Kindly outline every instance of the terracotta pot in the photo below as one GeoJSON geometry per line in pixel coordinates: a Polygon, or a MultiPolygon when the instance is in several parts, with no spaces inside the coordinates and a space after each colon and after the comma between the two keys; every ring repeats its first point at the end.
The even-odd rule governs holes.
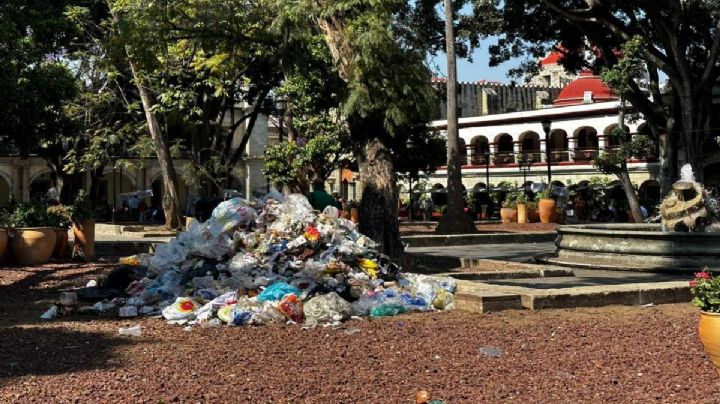
{"type": "Polygon", "coordinates": [[[701,311],[700,313],[699,326],[699,335],[706,351],[710,357],[719,375],[720,375],[720,314],[701,311]]]}
{"type": "Polygon", "coordinates": [[[535,209],[527,208],[527,215],[528,223],[536,223],[540,221],[540,217],[539,214],[538,209],[535,209]]]}
{"type": "Polygon", "coordinates": [[[525,204],[518,204],[517,207],[517,219],[518,223],[523,224],[524,224],[528,223],[527,216],[527,209],[525,204]]]}
{"type": "Polygon", "coordinates": [[[56,258],[61,259],[65,258],[66,254],[66,250],[68,245],[68,232],[66,228],[55,228],[56,236],[56,242],[52,257],[56,258]]]}
{"type": "Polygon", "coordinates": [[[551,223],[555,214],[556,201],[552,199],[540,199],[538,203],[539,214],[541,223],[551,223]]]}
{"type": "Polygon", "coordinates": [[[8,233],[6,229],[0,229],[0,263],[5,258],[7,250],[8,244],[8,233]]]}
{"type": "Polygon", "coordinates": [[[16,263],[22,265],[36,265],[46,263],[52,255],[56,244],[56,229],[49,227],[40,227],[36,228],[18,228],[12,230],[9,244],[16,263]]]}
{"type": "Polygon", "coordinates": [[[506,224],[516,222],[518,214],[517,209],[511,208],[502,208],[500,213],[501,213],[502,224],[506,224]]]}
{"type": "Polygon", "coordinates": [[[359,208],[352,207],[350,212],[351,220],[356,223],[360,222],[359,221],[359,208]]]}
{"type": "Polygon", "coordinates": [[[91,261],[95,259],[95,220],[86,220],[79,225],[73,224],[72,228],[74,237],[74,251],[81,250],[85,260],[87,261],[91,261]]]}

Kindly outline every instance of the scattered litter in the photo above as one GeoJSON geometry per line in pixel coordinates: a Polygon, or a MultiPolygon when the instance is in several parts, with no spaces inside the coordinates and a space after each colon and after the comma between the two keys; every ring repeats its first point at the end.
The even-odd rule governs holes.
{"type": "Polygon", "coordinates": [[[134,317],[138,316],[138,312],[137,307],[133,306],[124,306],[119,308],[119,317],[123,318],[128,317],[134,317]]]}
{"type": "Polygon", "coordinates": [[[95,280],[91,280],[87,282],[86,287],[97,287],[97,281],[95,280]]]}
{"type": "Polygon", "coordinates": [[[119,328],[119,330],[118,331],[120,335],[137,336],[141,336],[142,332],[141,326],[138,324],[134,326],[127,328],[119,328]]]}
{"type": "Polygon", "coordinates": [[[349,329],[345,329],[343,332],[348,335],[352,335],[357,333],[361,331],[360,329],[356,328],[347,328],[349,329]]]}
{"type": "Polygon", "coordinates": [[[54,318],[58,313],[58,307],[54,305],[51,307],[45,312],[41,315],[41,319],[49,320],[50,319],[54,318]]]}
{"type": "Polygon", "coordinates": [[[656,304],[652,303],[648,303],[646,304],[640,306],[642,307],[652,307],[656,304]]]}
{"type": "Polygon", "coordinates": [[[62,292],[60,296],[60,305],[69,306],[73,306],[77,304],[77,302],[78,298],[76,293],[72,292],[62,292]]]}
{"type": "MultiPolygon", "coordinates": [[[[322,213],[314,211],[304,195],[295,194],[283,196],[274,191],[261,200],[252,203],[238,197],[220,203],[206,222],[193,221],[185,232],[157,247],[154,254],[140,254],[121,258],[118,265],[102,282],[88,283],[85,288],[75,289],[77,300],[97,303],[80,309],[101,313],[117,307],[120,317],[161,314],[168,323],[182,326],[219,327],[222,323],[235,326],[275,324],[301,324],[305,329],[320,326],[337,328],[344,320],[391,316],[401,313],[453,309],[456,280],[449,278],[405,273],[390,258],[380,253],[374,241],[359,233],[355,223],[338,217],[337,209],[326,208],[322,213]]],[[[356,333],[358,329],[350,328],[342,331],[349,335],[356,333]]]]}
{"type": "Polygon", "coordinates": [[[479,348],[479,352],[485,356],[485,357],[492,358],[497,358],[502,356],[504,352],[500,349],[496,347],[486,346],[483,347],[479,348]]]}

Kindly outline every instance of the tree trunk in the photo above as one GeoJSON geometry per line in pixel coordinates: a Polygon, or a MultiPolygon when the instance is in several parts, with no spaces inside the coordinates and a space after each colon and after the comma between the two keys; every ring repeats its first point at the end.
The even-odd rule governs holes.
{"type": "Polygon", "coordinates": [[[676,177],[675,163],[675,158],[672,142],[671,131],[665,131],[657,136],[659,145],[659,156],[658,156],[660,168],[658,181],[659,180],[661,195],[666,195],[670,193],[672,189],[672,184],[676,177]]]}
{"type": "Polygon", "coordinates": [[[391,152],[384,142],[377,138],[369,138],[357,154],[361,177],[364,185],[360,207],[360,232],[369,237],[380,244],[379,250],[389,256],[397,258],[401,255],[403,250],[399,232],[399,226],[396,209],[398,201],[398,196],[396,188],[396,179],[391,152]]]}
{"type": "Polygon", "coordinates": [[[635,223],[643,223],[644,219],[641,212],[640,205],[636,191],[634,189],[627,170],[627,165],[624,161],[621,165],[623,166],[620,175],[618,176],[621,183],[625,192],[631,212],[632,217],[635,223]]]}
{"type": "Polygon", "coordinates": [[[445,14],[446,47],[448,76],[447,87],[447,128],[446,132],[447,140],[447,205],[446,212],[441,219],[436,228],[436,233],[443,234],[455,234],[472,233],[476,231],[473,221],[469,216],[464,214],[461,165],[461,153],[465,153],[465,150],[460,150],[457,110],[457,79],[454,30],[454,15],[452,7],[452,0],[444,0],[445,14]]]}
{"type": "Polygon", "coordinates": [[[175,171],[166,137],[161,128],[157,118],[151,109],[154,104],[154,98],[144,79],[138,75],[129,53],[128,54],[129,62],[142,103],[149,131],[154,142],[156,155],[161,171],[163,182],[163,206],[165,218],[165,226],[169,229],[178,229],[182,227],[176,172],[175,171]]]}

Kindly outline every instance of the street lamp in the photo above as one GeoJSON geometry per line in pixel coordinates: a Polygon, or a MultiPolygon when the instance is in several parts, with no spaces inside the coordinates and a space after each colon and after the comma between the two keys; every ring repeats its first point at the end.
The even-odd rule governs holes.
{"type": "Polygon", "coordinates": [[[545,119],[541,122],[543,130],[545,134],[546,156],[547,169],[548,181],[548,186],[550,186],[552,180],[551,167],[550,139],[551,123],[550,119],[545,119]]]}
{"type": "Polygon", "coordinates": [[[533,157],[524,153],[519,155],[518,160],[518,165],[520,170],[523,174],[523,191],[527,190],[526,189],[526,177],[527,173],[530,169],[533,162],[533,157]]]}
{"type": "Polygon", "coordinates": [[[279,124],[279,133],[278,138],[280,144],[282,142],[283,134],[283,128],[284,116],[288,106],[288,97],[285,95],[281,95],[275,99],[275,108],[277,112],[278,116],[279,124]]]}

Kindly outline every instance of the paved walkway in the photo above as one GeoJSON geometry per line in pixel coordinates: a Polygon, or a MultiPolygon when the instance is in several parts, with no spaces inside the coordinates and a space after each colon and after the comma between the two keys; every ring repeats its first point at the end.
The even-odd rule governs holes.
{"type": "Polygon", "coordinates": [[[407,252],[418,255],[425,256],[431,259],[432,264],[438,264],[442,265],[443,261],[447,261],[445,265],[459,264],[459,258],[491,259],[512,261],[519,262],[531,262],[536,254],[551,253],[555,251],[555,246],[553,242],[546,242],[544,243],[531,243],[491,244],[484,244],[449,246],[421,247],[411,247],[407,249],[407,252]]]}

